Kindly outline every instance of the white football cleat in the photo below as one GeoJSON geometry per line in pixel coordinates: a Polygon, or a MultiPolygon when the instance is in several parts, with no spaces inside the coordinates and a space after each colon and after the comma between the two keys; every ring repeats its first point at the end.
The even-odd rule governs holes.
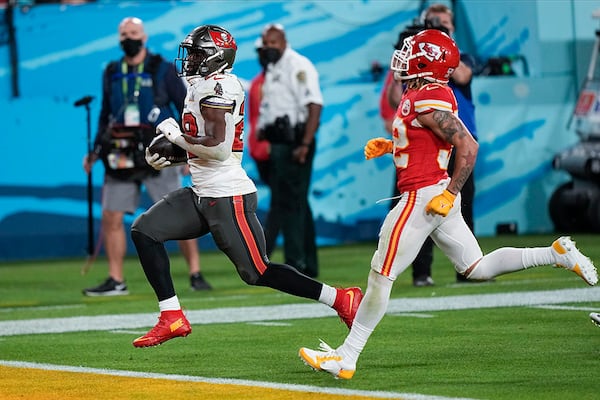
{"type": "Polygon", "coordinates": [[[596,325],[600,327],[600,313],[597,313],[593,312],[589,314],[589,316],[592,322],[596,325]]]}
{"type": "Polygon", "coordinates": [[[333,375],[337,379],[351,379],[355,373],[356,365],[344,361],[343,357],[323,341],[321,339],[320,344],[321,351],[312,350],[304,347],[299,350],[299,355],[303,362],[315,370],[327,372],[333,375]]]}
{"type": "Polygon", "coordinates": [[[573,242],[569,236],[564,236],[559,238],[552,243],[552,249],[555,256],[555,262],[557,266],[573,271],[583,279],[588,285],[593,286],[598,282],[598,276],[597,271],[590,259],[582,254],[577,248],[574,241],[573,242]]]}

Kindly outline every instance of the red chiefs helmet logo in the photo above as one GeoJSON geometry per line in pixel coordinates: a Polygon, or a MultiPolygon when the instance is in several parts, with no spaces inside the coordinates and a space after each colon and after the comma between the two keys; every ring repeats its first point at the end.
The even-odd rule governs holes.
{"type": "Polygon", "coordinates": [[[211,37],[213,41],[218,47],[225,48],[231,48],[237,51],[237,46],[234,39],[230,34],[223,32],[216,31],[210,30],[209,32],[211,37]]]}
{"type": "Polygon", "coordinates": [[[427,42],[423,43],[419,43],[419,49],[423,56],[429,60],[430,61],[439,60],[442,56],[442,50],[440,46],[432,43],[428,43],[427,42]]]}

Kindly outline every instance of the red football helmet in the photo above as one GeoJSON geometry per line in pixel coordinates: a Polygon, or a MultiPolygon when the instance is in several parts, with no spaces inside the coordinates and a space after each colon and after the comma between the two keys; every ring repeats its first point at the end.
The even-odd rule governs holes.
{"type": "Polygon", "coordinates": [[[447,83],[452,73],[459,63],[460,57],[459,51],[453,39],[443,32],[436,29],[427,29],[405,39],[404,38],[403,47],[399,50],[394,51],[391,62],[391,68],[395,73],[397,79],[405,80],[422,77],[430,81],[441,83],[447,83]]]}

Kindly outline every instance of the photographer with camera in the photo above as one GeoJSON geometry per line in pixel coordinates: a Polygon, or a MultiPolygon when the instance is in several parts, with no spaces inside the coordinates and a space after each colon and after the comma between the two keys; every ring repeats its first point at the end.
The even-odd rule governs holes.
{"type": "MultiPolygon", "coordinates": [[[[181,178],[177,168],[157,172],[145,162],[144,150],[155,135],[155,125],[167,118],[180,115],[186,94],[186,86],[179,77],[173,65],[157,54],[151,53],[145,46],[148,38],[141,19],[127,16],[118,26],[119,41],[124,54],[120,60],[109,63],[104,71],[102,81],[102,103],[93,151],[84,157],[83,166],[86,173],[90,173],[93,165],[100,158],[106,168],[102,192],[102,237],[108,262],[108,278],[98,286],[84,289],[83,294],[87,296],[106,296],[125,295],[129,293],[124,279],[123,262],[126,252],[126,239],[123,221],[125,213],[133,214],[139,206],[142,184],[154,202],[181,186],[181,178]]],[[[195,240],[180,240],[179,246],[189,268],[191,286],[193,290],[211,289],[200,273],[199,251],[195,240]]]]}
{"type": "MultiPolygon", "coordinates": [[[[475,121],[475,109],[472,100],[471,84],[475,62],[472,56],[461,52],[459,64],[450,77],[449,85],[457,100],[459,117],[463,122],[477,141],[477,133],[475,121]]],[[[422,13],[419,21],[405,28],[399,35],[398,42],[393,46],[397,50],[401,50],[404,39],[426,29],[437,29],[452,36],[455,30],[454,21],[454,15],[451,9],[442,4],[432,4],[422,13]]],[[[404,89],[401,81],[394,80],[393,71],[389,71],[381,93],[380,102],[380,113],[387,131],[391,134],[392,129],[391,125],[404,89]]],[[[430,286],[434,284],[431,274],[431,267],[433,260],[433,241],[429,238],[425,242],[413,263],[413,270],[412,277],[414,286],[430,286]]],[[[475,188],[474,181],[474,174],[472,173],[461,190],[462,202],[462,213],[469,228],[474,232],[473,201],[475,188]]],[[[395,206],[399,194],[396,187],[396,178],[394,177],[393,201],[389,209],[395,206]]],[[[448,167],[448,173],[452,174],[454,163],[454,154],[453,152],[448,167]]],[[[456,276],[457,282],[469,282],[465,277],[457,273],[456,276]]]]}
{"type": "Polygon", "coordinates": [[[262,35],[263,47],[262,51],[267,63],[258,123],[260,139],[269,141],[271,145],[269,186],[271,190],[271,201],[265,229],[268,256],[274,250],[279,230],[279,222],[283,234],[285,263],[291,265],[310,277],[316,277],[318,273],[318,264],[315,229],[312,213],[308,199],[309,189],[316,146],[315,136],[319,126],[323,100],[319,84],[319,75],[312,62],[288,46],[284,29],[280,24],[269,24],[263,30],[262,35]]]}

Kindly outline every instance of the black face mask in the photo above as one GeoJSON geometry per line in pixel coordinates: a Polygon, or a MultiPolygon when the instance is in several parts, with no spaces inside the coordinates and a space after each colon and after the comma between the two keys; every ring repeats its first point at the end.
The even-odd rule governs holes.
{"type": "MultiPolygon", "coordinates": [[[[282,52],[278,49],[274,48],[268,48],[268,47],[262,49],[260,56],[263,57],[267,64],[271,63],[273,64],[277,62],[281,57],[282,56],[282,52]]],[[[260,62],[260,57],[259,60],[260,62]]]]}
{"type": "Polygon", "coordinates": [[[262,47],[261,49],[257,49],[258,61],[262,68],[265,70],[269,62],[266,58],[264,54],[262,47]]]}
{"type": "Polygon", "coordinates": [[[127,57],[133,57],[138,54],[141,50],[143,46],[143,44],[142,40],[139,40],[127,38],[120,42],[121,47],[127,57]]]}

